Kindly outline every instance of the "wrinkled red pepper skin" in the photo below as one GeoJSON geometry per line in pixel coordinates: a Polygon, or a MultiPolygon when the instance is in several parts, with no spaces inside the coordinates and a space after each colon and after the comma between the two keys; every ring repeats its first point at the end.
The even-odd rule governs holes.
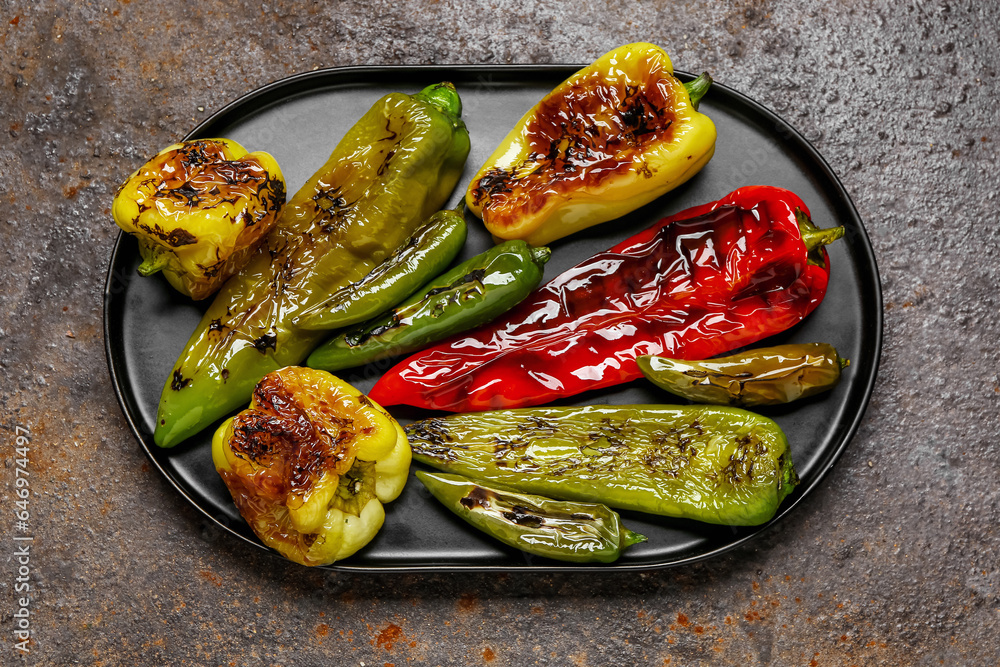
{"type": "Polygon", "coordinates": [[[809,262],[796,219],[796,208],[809,215],[806,205],[792,192],[767,185],[740,188],[720,200],[683,211],[560,274],[499,320],[415,354],[388,370],[369,394],[382,405],[406,404],[427,409],[461,412],[532,406],[641,377],[635,358],[647,354],[701,360],[784,331],[813,311],[824,297],[829,279],[829,260],[823,247],[816,249],[822,261],[809,262]]]}

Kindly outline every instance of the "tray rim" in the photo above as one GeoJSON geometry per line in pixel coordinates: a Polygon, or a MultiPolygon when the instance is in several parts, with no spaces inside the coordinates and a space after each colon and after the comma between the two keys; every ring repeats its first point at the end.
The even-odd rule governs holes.
{"type": "MultiPolygon", "coordinates": [[[[777,113],[745,94],[715,80],[712,91],[721,91],[760,117],[775,119],[775,129],[819,167],[822,176],[830,183],[856,228],[859,242],[852,247],[872,272],[875,321],[866,324],[874,350],[872,367],[861,389],[859,408],[852,416],[839,443],[819,458],[824,462],[808,483],[797,488],[791,498],[787,498],[773,518],[762,525],[740,528],[745,534],[705,552],[658,563],[562,564],[557,561],[517,566],[450,562],[391,565],[354,565],[349,562],[311,568],[358,573],[490,572],[523,573],[654,571],[702,562],[734,550],[761,536],[783,519],[823,482],[856,434],[867,412],[877,379],[884,340],[884,306],[881,279],[873,246],[862,219],[846,188],[822,154],[797,130],[777,113]]],[[[208,127],[231,122],[228,118],[250,105],[241,118],[257,113],[275,101],[287,99],[326,87],[369,82],[374,78],[418,73],[423,76],[452,72],[464,74],[463,81],[475,74],[514,76],[539,75],[564,79],[588,64],[525,64],[389,65],[381,66],[361,65],[322,68],[277,79],[237,97],[196,125],[181,140],[197,139],[208,127]],[[318,84],[326,79],[343,79],[318,84]]],[[[160,463],[143,436],[143,432],[129,407],[122,380],[116,368],[109,314],[109,310],[116,295],[115,282],[121,276],[115,270],[127,233],[119,229],[109,260],[104,286],[102,315],[105,355],[111,381],[118,404],[133,436],[149,461],[190,505],[223,531],[286,562],[291,563],[261,542],[238,532],[202,507],[174,474],[160,463]]],[[[683,81],[690,81],[695,75],[676,69],[673,74],[683,81]]]]}

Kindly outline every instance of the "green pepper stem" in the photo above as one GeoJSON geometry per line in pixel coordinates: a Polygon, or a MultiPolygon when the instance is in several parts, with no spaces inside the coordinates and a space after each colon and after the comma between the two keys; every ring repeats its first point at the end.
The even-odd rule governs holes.
{"type": "Polygon", "coordinates": [[[697,110],[701,100],[708,91],[713,82],[712,77],[706,72],[704,72],[695,79],[689,82],[683,84],[689,95],[692,106],[697,110]]]}
{"type": "Polygon", "coordinates": [[[451,82],[441,82],[427,87],[419,92],[416,97],[430,103],[452,118],[460,118],[462,111],[462,103],[455,87],[451,82]]]}
{"type": "Polygon", "coordinates": [[[802,238],[807,250],[810,251],[818,247],[827,245],[843,237],[845,232],[845,227],[841,227],[822,229],[815,228],[802,234],[802,238]]]}
{"type": "Polygon", "coordinates": [[[169,257],[164,253],[154,253],[152,256],[145,258],[136,271],[142,276],[147,277],[158,272],[167,266],[169,257]]]}
{"type": "Polygon", "coordinates": [[[534,262],[540,266],[544,265],[550,259],[551,253],[550,248],[543,246],[539,247],[533,247],[530,249],[530,253],[534,262]]]}
{"type": "Polygon", "coordinates": [[[833,228],[821,229],[815,226],[809,217],[802,210],[797,208],[795,213],[801,236],[807,251],[811,251],[819,247],[828,245],[844,236],[846,229],[842,226],[833,228]]]}
{"type": "Polygon", "coordinates": [[[624,549],[629,546],[639,543],[647,541],[648,537],[623,527],[622,528],[622,532],[620,548],[624,549]]]}

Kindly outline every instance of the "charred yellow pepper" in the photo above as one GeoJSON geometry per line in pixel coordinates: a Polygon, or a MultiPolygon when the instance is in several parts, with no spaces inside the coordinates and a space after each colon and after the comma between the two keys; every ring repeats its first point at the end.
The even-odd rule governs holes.
{"type": "Polygon", "coordinates": [[[223,423],[213,436],[213,462],[245,520],[263,542],[294,562],[310,566],[327,565],[349,556],[367,544],[381,528],[385,516],[383,505],[399,496],[408,476],[411,454],[405,432],[387,412],[350,385],[324,371],[289,366],[266,375],[255,388],[250,407],[223,423]]]}
{"type": "Polygon", "coordinates": [[[685,85],[673,76],[672,62],[663,50],[649,43],[634,43],[613,50],[566,80],[524,115],[474,177],[466,193],[466,205],[483,220],[488,230],[498,239],[522,239],[537,246],[621,216],[648,203],[688,180],[708,162],[714,153],[716,131],[713,122],[695,109],[712,81],[706,74],[685,85]]]}
{"type": "Polygon", "coordinates": [[[197,300],[208,297],[243,266],[274,226],[285,201],[285,184],[280,168],[272,156],[263,152],[248,153],[239,143],[226,139],[204,139],[173,144],[161,151],[120,186],[115,196],[112,212],[117,225],[137,238],[143,262],[137,270],[146,277],[162,270],[168,282],[179,291],[197,300]]]}

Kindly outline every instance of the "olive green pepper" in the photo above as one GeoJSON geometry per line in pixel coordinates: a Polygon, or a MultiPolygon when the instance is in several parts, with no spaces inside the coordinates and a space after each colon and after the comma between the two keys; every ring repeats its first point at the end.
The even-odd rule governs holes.
{"type": "Polygon", "coordinates": [[[437,212],[406,241],[404,245],[359,281],[337,291],[330,298],[293,320],[293,324],[307,330],[330,330],[357,324],[380,314],[409,297],[430,279],[442,272],[461,251],[467,235],[467,227],[462,212],[458,210],[445,210],[437,212]]]}
{"type": "Polygon", "coordinates": [[[415,422],[406,428],[414,459],[443,471],[459,474],[520,492],[539,494],[558,499],[601,503],[612,507],[726,525],[759,525],[771,519],[784,498],[798,482],[785,435],[774,421],[738,408],[707,406],[589,406],[577,407],[542,407],[444,416],[415,422]]]}
{"type": "Polygon", "coordinates": [[[394,92],[381,98],[342,138],[328,160],[290,200],[266,240],[244,268],[222,286],[167,378],[160,400],[154,437],[160,447],[171,447],[245,404],[257,382],[268,372],[300,364],[326,333],[304,330],[292,324],[294,319],[348,284],[360,280],[401,245],[419,225],[444,204],[460,178],[470,146],[468,132],[460,118],[461,102],[452,84],[436,84],[412,96],[394,92]]]}
{"type": "Polygon", "coordinates": [[[550,251],[547,247],[534,248],[522,241],[509,241],[494,247],[437,277],[400,305],[375,319],[341,333],[315,350],[307,360],[307,366],[332,371],[354,367],[380,359],[411,352],[428,344],[488,322],[511,308],[525,298],[541,282],[544,264],[549,260],[550,251]]]}
{"type": "Polygon", "coordinates": [[[624,549],[634,544],[646,541],[646,537],[624,527],[618,514],[603,504],[559,501],[537,495],[517,493],[480,484],[458,475],[417,471],[416,476],[441,503],[470,524],[504,543],[527,553],[570,562],[612,562],[618,559],[624,549]]]}
{"type": "Polygon", "coordinates": [[[840,358],[834,346],[823,343],[790,344],[752,350],[743,353],[701,361],[690,361],[645,355],[637,358],[638,365],[647,379],[668,392],[698,403],[746,407],[782,404],[830,390],[839,382],[841,371],[849,362],[840,358]]]}

